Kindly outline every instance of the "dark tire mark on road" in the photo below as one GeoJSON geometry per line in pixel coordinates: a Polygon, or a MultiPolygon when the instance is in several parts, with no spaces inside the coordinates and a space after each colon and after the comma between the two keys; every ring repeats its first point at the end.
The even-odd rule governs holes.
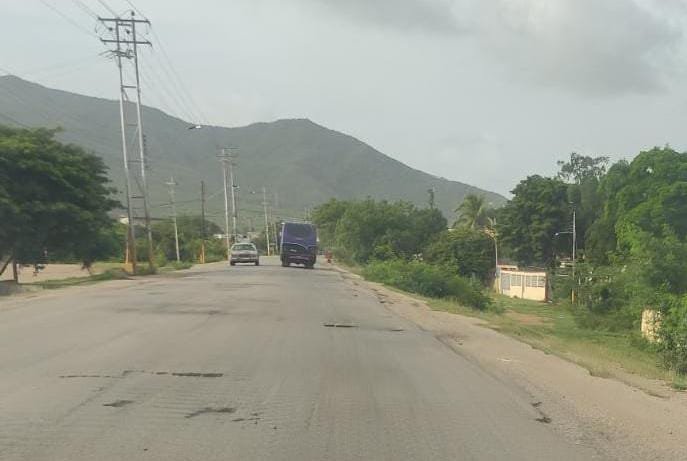
{"type": "Polygon", "coordinates": [[[115,401],[110,403],[106,403],[102,406],[117,408],[123,407],[130,404],[134,403],[134,401],[130,400],[117,400],[115,401]]]}
{"type": "Polygon", "coordinates": [[[232,407],[222,407],[218,408],[210,407],[205,407],[189,414],[184,417],[187,418],[193,418],[205,414],[230,414],[235,413],[236,409],[232,407]]]}

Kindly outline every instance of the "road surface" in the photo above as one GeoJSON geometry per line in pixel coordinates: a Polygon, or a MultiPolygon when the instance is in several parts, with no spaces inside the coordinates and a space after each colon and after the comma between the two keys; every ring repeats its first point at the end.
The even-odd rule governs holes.
{"type": "Polygon", "coordinates": [[[15,297],[0,301],[0,459],[7,460],[548,460],[598,459],[598,455],[590,449],[570,442],[548,425],[545,417],[522,391],[459,355],[429,333],[389,312],[368,289],[352,286],[335,270],[319,267],[314,270],[279,267],[276,260],[263,259],[261,267],[228,267],[221,263],[167,276],[59,290],[34,297],[15,297]]]}

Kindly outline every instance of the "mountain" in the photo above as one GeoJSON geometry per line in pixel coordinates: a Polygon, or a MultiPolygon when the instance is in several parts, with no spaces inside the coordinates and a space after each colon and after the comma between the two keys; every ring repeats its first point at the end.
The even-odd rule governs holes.
{"type": "MultiPolygon", "coordinates": [[[[200,213],[200,181],[205,181],[208,198],[207,205],[210,217],[219,221],[223,213],[222,172],[217,158],[218,146],[232,146],[238,149],[236,173],[239,190],[239,207],[242,226],[246,226],[250,217],[258,227],[262,206],[262,186],[266,187],[269,193],[268,200],[276,209],[275,214],[281,217],[302,217],[305,209],[313,207],[333,197],[343,199],[372,197],[378,199],[407,200],[424,207],[428,200],[428,189],[434,188],[437,205],[450,220],[453,216],[453,210],[467,193],[484,194],[495,206],[505,202],[504,197],[466,184],[437,177],[414,169],[389,157],[351,136],[325,128],[306,119],[281,120],[235,128],[207,127],[197,130],[188,130],[190,123],[171,116],[155,108],[143,107],[143,117],[150,170],[148,174],[152,214],[160,217],[168,215],[168,187],[164,184],[172,175],[178,184],[175,191],[180,213],[200,213]]],[[[108,166],[114,186],[120,190],[124,189],[118,101],[86,96],[49,88],[12,76],[1,76],[0,81],[0,122],[9,125],[59,127],[63,130],[58,136],[63,141],[77,144],[100,155],[108,166]]]]}

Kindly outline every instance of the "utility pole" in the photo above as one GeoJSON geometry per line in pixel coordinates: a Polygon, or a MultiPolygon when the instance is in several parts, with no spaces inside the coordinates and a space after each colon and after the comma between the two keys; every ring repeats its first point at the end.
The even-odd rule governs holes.
{"type": "Polygon", "coordinates": [[[428,204],[430,209],[434,209],[435,207],[435,191],[434,187],[432,187],[427,190],[428,194],[428,204]]]}
{"type": "Polygon", "coordinates": [[[575,302],[575,291],[577,283],[575,278],[576,260],[576,240],[577,236],[576,229],[576,211],[573,206],[572,223],[572,238],[573,242],[572,249],[572,272],[573,286],[571,294],[571,300],[574,305],[575,302]]]}
{"type": "Polygon", "coordinates": [[[199,262],[204,265],[205,262],[205,202],[205,185],[204,181],[201,181],[201,248],[199,258],[199,262]]]}
{"type": "Polygon", "coordinates": [[[232,216],[233,243],[236,243],[238,238],[237,227],[238,216],[237,197],[237,187],[235,180],[235,174],[234,172],[235,164],[232,156],[229,162],[229,168],[231,183],[232,216]]]}
{"type": "Polygon", "coordinates": [[[169,182],[164,183],[169,187],[170,206],[171,206],[175,240],[176,260],[180,263],[180,257],[179,242],[178,233],[177,218],[175,202],[174,188],[177,184],[172,176],[169,182]]]}
{"type": "Polygon", "coordinates": [[[146,176],[147,169],[141,110],[141,95],[138,50],[139,45],[151,46],[151,42],[137,39],[136,27],[140,24],[151,25],[147,19],[137,19],[133,10],[129,18],[115,17],[110,18],[98,17],[99,22],[103,24],[108,32],[112,34],[113,38],[101,38],[102,43],[116,45],[110,52],[117,64],[120,86],[119,104],[120,110],[120,124],[125,176],[128,226],[127,239],[128,254],[132,263],[132,270],[136,272],[137,260],[135,240],[135,217],[133,199],[142,199],[147,240],[148,259],[151,270],[154,269],[153,249],[151,223],[148,201],[148,190],[146,176]],[[129,127],[135,127],[138,140],[138,160],[129,159],[128,144],[128,138],[131,134],[127,133],[129,127]],[[125,104],[131,102],[127,90],[135,90],[136,124],[129,123],[125,104]],[[126,59],[132,62],[134,68],[135,82],[125,82],[122,59],[126,59]],[[134,176],[137,168],[133,168],[134,178],[132,182],[132,170],[129,163],[139,163],[138,176],[134,176]],[[134,193],[132,185],[135,181],[138,187],[138,194],[134,193]]]}
{"type": "MultiPolygon", "coordinates": [[[[227,180],[227,165],[226,158],[222,157],[221,158],[223,169],[224,198],[225,210],[225,236],[227,255],[227,260],[229,260],[230,251],[229,234],[229,218],[228,203],[227,180]]],[[[224,148],[223,151],[224,154],[224,148]]]]}
{"type": "Polygon", "coordinates": [[[278,238],[277,226],[276,221],[273,220],[272,224],[273,228],[274,244],[274,249],[273,254],[275,254],[280,251],[279,243],[278,238]]]}
{"type": "Polygon", "coordinates": [[[225,236],[227,251],[227,261],[229,258],[230,249],[229,216],[229,199],[228,190],[229,182],[231,182],[232,217],[233,225],[233,232],[234,244],[237,239],[237,219],[236,200],[233,161],[236,156],[229,151],[233,148],[222,148],[221,152],[218,156],[223,168],[224,195],[225,209],[225,236]]]}
{"type": "Polygon", "coordinates": [[[270,250],[271,246],[269,226],[269,221],[267,207],[267,200],[266,189],[263,185],[262,189],[263,195],[263,203],[265,223],[265,231],[267,251],[267,255],[270,256],[271,252],[270,250]]]}

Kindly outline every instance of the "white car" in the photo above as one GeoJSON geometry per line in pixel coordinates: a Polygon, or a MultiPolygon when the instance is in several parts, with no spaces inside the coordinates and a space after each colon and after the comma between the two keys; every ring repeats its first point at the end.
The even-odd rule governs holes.
{"type": "Polygon", "coordinates": [[[230,252],[230,265],[233,266],[237,263],[252,263],[258,266],[259,264],[259,258],[258,251],[254,244],[248,242],[246,243],[237,243],[232,246],[230,252]]]}

